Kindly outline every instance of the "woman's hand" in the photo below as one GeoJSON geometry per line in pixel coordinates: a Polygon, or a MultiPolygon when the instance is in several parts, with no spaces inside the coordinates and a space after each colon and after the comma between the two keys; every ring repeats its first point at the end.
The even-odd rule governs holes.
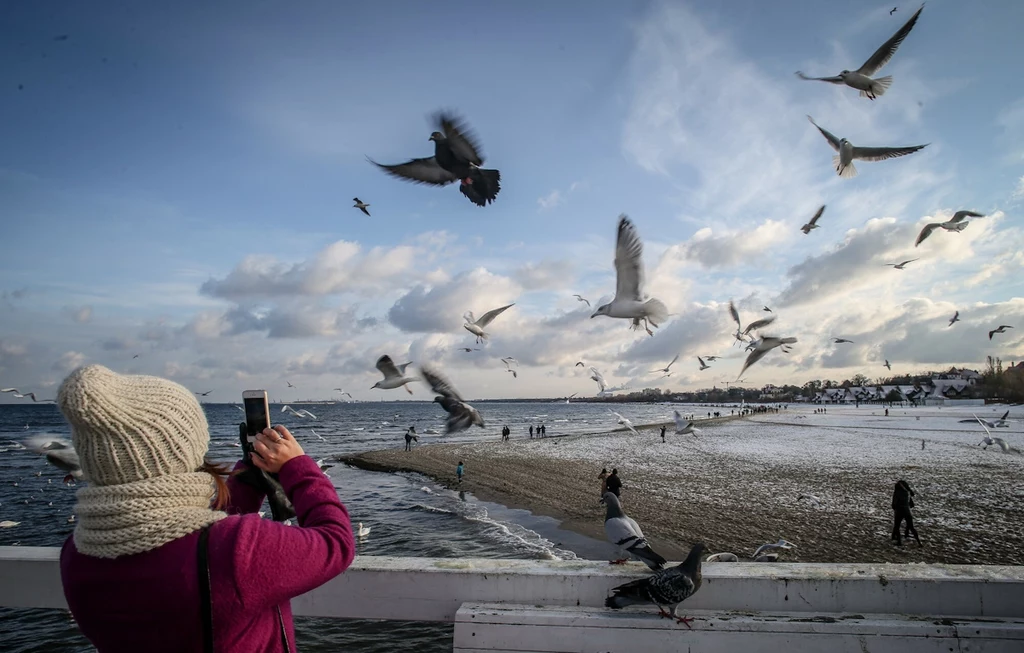
{"type": "Polygon", "coordinates": [[[278,473],[283,465],[293,458],[304,455],[304,451],[285,426],[278,425],[267,429],[257,435],[253,448],[257,455],[250,458],[254,465],[259,468],[270,473],[278,473]]]}

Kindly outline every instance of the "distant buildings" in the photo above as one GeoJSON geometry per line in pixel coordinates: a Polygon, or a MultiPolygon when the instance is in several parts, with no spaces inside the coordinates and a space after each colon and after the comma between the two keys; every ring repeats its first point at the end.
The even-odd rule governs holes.
{"type": "Polygon", "coordinates": [[[871,385],[829,388],[816,392],[814,397],[804,400],[818,404],[851,404],[871,402],[902,402],[931,405],[941,405],[950,400],[974,399],[969,389],[980,381],[981,375],[974,370],[952,368],[949,372],[935,375],[929,380],[912,384],[892,385],[871,385]]]}

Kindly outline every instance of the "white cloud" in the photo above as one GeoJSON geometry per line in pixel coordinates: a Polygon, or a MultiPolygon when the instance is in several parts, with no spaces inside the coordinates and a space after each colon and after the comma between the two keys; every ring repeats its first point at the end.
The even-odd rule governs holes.
{"type": "Polygon", "coordinates": [[[53,366],[53,370],[62,374],[66,374],[83,365],[86,360],[86,356],[80,352],[72,351],[67,351],[59,357],[53,366]]]}
{"type": "Polygon", "coordinates": [[[547,210],[555,207],[563,203],[564,199],[560,191],[556,189],[552,191],[545,196],[538,198],[537,202],[541,210],[547,210]]]}
{"type": "Polygon", "coordinates": [[[718,233],[711,227],[700,228],[688,241],[676,246],[679,255],[687,260],[694,261],[706,268],[731,267],[754,264],[760,259],[774,256],[773,248],[783,242],[793,237],[793,230],[782,223],[770,219],[752,229],[742,230],[722,230],[718,233]]]}
{"type": "MultiPolygon", "coordinates": [[[[481,267],[458,274],[451,280],[430,286],[419,284],[397,300],[388,313],[389,322],[403,331],[427,333],[434,332],[457,332],[463,321],[461,316],[470,309],[478,316],[487,311],[515,301],[522,290],[521,286],[509,278],[494,274],[481,267]]],[[[489,330],[497,328],[493,325],[489,330]]]]}
{"type": "Polygon", "coordinates": [[[77,307],[71,306],[65,307],[65,314],[73,321],[80,324],[84,324],[91,321],[93,314],[93,306],[85,305],[77,307]]]}

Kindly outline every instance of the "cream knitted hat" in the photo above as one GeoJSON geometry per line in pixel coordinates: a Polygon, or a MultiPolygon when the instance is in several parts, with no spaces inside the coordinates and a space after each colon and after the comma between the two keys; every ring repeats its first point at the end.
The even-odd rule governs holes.
{"type": "Polygon", "coordinates": [[[73,371],[60,386],[56,401],[71,426],[73,445],[80,458],[83,473],[90,486],[78,490],[76,510],[79,517],[74,536],[77,550],[96,557],[113,558],[151,550],[225,517],[225,513],[209,509],[214,490],[213,478],[205,472],[198,472],[209,446],[209,431],[204,412],[192,393],[181,385],[157,377],[137,375],[120,375],[100,365],[90,365],[73,371]]]}

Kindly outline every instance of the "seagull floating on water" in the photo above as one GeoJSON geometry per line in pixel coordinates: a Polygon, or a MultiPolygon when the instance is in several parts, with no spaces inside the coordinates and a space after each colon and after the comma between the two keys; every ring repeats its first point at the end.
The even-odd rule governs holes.
{"type": "Polygon", "coordinates": [[[817,222],[822,215],[827,205],[822,205],[817,211],[810,221],[803,225],[800,229],[805,235],[810,233],[811,230],[818,228],[817,222]]]}
{"type": "Polygon", "coordinates": [[[857,172],[853,162],[856,159],[867,161],[881,161],[906,155],[919,151],[928,145],[889,147],[861,147],[855,146],[845,138],[840,139],[828,131],[816,124],[811,116],[807,116],[809,120],[821,133],[833,149],[839,153],[833,157],[833,164],[839,177],[850,178],[856,176],[857,172]]]}
{"type": "Polygon", "coordinates": [[[413,394],[411,389],[406,384],[418,380],[414,377],[405,375],[405,370],[412,363],[409,362],[396,366],[388,355],[382,355],[377,361],[375,367],[384,375],[384,379],[375,383],[370,389],[394,389],[402,387],[410,394],[413,394]]]}
{"type": "Polygon", "coordinates": [[[476,336],[476,342],[479,344],[488,338],[488,334],[484,330],[496,317],[516,304],[512,303],[502,307],[488,311],[479,318],[474,320],[474,315],[472,311],[468,311],[463,317],[467,322],[462,326],[476,336]]]}
{"type": "Polygon", "coordinates": [[[888,263],[884,265],[892,267],[897,270],[904,270],[906,265],[919,259],[915,258],[915,259],[906,260],[901,262],[897,264],[888,263]]]}
{"type": "Polygon", "coordinates": [[[634,321],[634,328],[638,327],[641,320],[656,328],[668,318],[668,310],[660,300],[653,298],[648,299],[644,293],[644,273],[642,257],[643,245],[633,224],[624,213],[619,219],[615,258],[614,263],[616,271],[616,290],[614,299],[609,303],[598,307],[591,317],[603,315],[614,318],[630,319],[634,321]]]}
{"type": "Polygon", "coordinates": [[[1006,325],[1000,325],[999,327],[993,330],[989,331],[989,340],[992,340],[994,334],[998,333],[1001,334],[1005,333],[1005,329],[1012,329],[1014,326],[1006,325]]]}
{"type": "Polygon", "coordinates": [[[420,368],[421,374],[436,395],[434,399],[448,414],[446,425],[446,434],[453,434],[467,429],[474,425],[484,428],[485,424],[484,420],[477,410],[463,400],[449,380],[439,371],[425,365],[420,368]]]}
{"type": "Polygon", "coordinates": [[[868,60],[858,69],[854,71],[844,70],[834,77],[809,77],[799,71],[795,74],[802,79],[812,81],[823,81],[835,84],[843,84],[860,91],[859,95],[873,100],[885,93],[892,83],[892,76],[872,78],[893,56],[903,41],[915,25],[924,5],[922,5],[913,15],[893,36],[874,52],[868,60]]]}
{"type": "Polygon", "coordinates": [[[353,198],[354,203],[354,207],[362,211],[365,215],[370,216],[369,210],[367,210],[370,205],[361,201],[358,197],[353,198]]]}

